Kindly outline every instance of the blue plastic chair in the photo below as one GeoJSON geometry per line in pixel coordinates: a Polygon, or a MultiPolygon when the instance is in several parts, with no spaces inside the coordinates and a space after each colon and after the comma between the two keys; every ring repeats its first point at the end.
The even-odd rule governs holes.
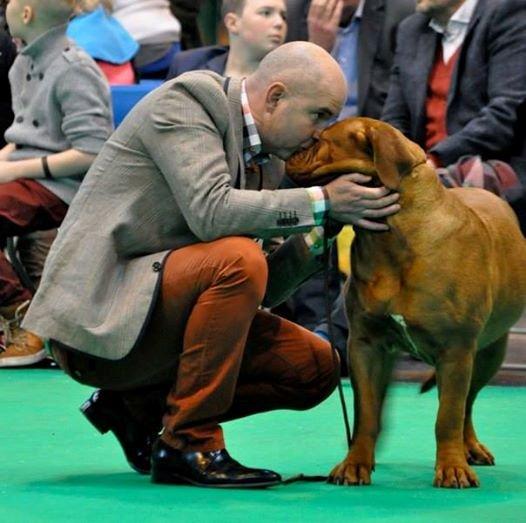
{"type": "Polygon", "coordinates": [[[145,96],[154,89],[161,85],[164,81],[160,80],[142,80],[140,83],[132,85],[115,85],[110,87],[111,91],[115,128],[119,125],[133,107],[145,96]]]}

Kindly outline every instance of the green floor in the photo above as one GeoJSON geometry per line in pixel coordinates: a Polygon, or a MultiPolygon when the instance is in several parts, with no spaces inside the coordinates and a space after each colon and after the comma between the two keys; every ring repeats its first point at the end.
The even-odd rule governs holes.
{"type": "MultiPolygon", "coordinates": [[[[526,522],[526,388],[488,387],[482,394],[475,414],[481,438],[497,456],[497,467],[478,468],[482,488],[461,491],[439,490],[431,487],[434,451],[433,425],[436,408],[435,393],[418,396],[416,384],[393,386],[373,485],[369,487],[337,487],[321,483],[299,483],[258,491],[232,491],[153,485],[129,469],[111,435],[101,436],[86,423],[76,409],[89,392],[56,370],[1,370],[0,379],[0,522],[73,521],[102,523],[106,521],[175,522],[335,521],[338,517],[343,521],[457,522],[526,522]]],[[[302,472],[306,474],[326,474],[345,454],[344,436],[337,396],[333,396],[321,406],[308,412],[276,412],[230,423],[225,426],[228,448],[236,458],[248,465],[273,468],[287,477],[302,472]]]]}

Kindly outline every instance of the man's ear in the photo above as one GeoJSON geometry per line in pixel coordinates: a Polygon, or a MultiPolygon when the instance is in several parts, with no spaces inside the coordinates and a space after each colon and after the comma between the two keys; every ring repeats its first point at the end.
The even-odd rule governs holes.
{"type": "Polygon", "coordinates": [[[265,104],[267,112],[271,113],[275,110],[279,103],[283,98],[286,92],[286,86],[281,82],[274,82],[268,87],[267,92],[265,98],[265,104]]]}
{"type": "Polygon", "coordinates": [[[230,34],[237,35],[239,32],[239,19],[238,15],[234,12],[228,12],[224,17],[223,22],[228,33],[230,34]]]}
{"type": "Polygon", "coordinates": [[[25,5],[23,9],[22,14],[22,21],[24,25],[29,25],[32,21],[34,18],[35,12],[33,7],[29,5],[25,5]]]}

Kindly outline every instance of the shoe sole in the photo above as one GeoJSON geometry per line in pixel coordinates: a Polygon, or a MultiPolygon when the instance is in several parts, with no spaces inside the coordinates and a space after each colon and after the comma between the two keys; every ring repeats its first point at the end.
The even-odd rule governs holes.
{"type": "Polygon", "coordinates": [[[208,484],[199,482],[179,475],[172,472],[166,472],[153,470],[151,474],[151,482],[157,484],[176,484],[183,485],[185,484],[194,486],[210,488],[235,489],[240,489],[263,488],[274,486],[281,484],[281,480],[258,483],[244,484],[208,484]]]}
{"type": "MultiPolygon", "coordinates": [[[[88,399],[81,405],[79,409],[86,418],[99,433],[105,434],[113,429],[107,422],[107,420],[103,419],[97,412],[91,399],[88,399]]],[[[150,474],[150,469],[144,469],[137,467],[134,463],[127,459],[129,466],[138,473],[144,475],[150,474]]]]}
{"type": "Polygon", "coordinates": [[[28,366],[39,362],[43,360],[47,357],[46,351],[43,349],[37,353],[27,356],[12,357],[4,358],[0,358],[0,368],[5,367],[11,367],[28,366]]]}

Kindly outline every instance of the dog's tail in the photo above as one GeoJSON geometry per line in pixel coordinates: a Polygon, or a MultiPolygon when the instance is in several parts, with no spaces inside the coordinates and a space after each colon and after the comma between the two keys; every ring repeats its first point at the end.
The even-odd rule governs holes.
{"type": "Polygon", "coordinates": [[[420,389],[420,393],[425,393],[432,389],[432,388],[436,386],[436,373],[433,371],[429,377],[423,382],[422,383],[420,389]]]}

